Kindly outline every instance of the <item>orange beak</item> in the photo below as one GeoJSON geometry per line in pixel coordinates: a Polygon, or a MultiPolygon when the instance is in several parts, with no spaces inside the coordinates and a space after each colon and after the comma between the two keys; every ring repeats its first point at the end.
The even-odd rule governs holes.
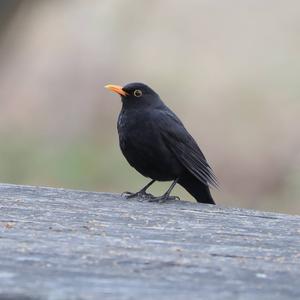
{"type": "Polygon", "coordinates": [[[106,88],[113,92],[117,93],[122,96],[126,96],[127,94],[122,88],[121,86],[109,84],[104,87],[106,88]]]}

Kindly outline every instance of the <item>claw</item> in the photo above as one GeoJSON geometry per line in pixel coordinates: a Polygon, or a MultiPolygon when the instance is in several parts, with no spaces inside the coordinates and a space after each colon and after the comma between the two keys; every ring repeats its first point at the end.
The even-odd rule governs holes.
{"type": "Polygon", "coordinates": [[[133,194],[127,191],[122,193],[121,192],[121,197],[126,197],[127,194],[133,194]]]}
{"type": "Polygon", "coordinates": [[[128,199],[135,198],[135,197],[139,197],[140,196],[139,193],[128,193],[127,196],[124,196],[128,199]]]}
{"type": "Polygon", "coordinates": [[[128,199],[134,198],[147,199],[155,198],[152,194],[144,192],[138,192],[134,193],[130,192],[124,192],[120,195],[126,197],[128,199]]]}
{"type": "Polygon", "coordinates": [[[164,203],[170,201],[180,200],[181,199],[177,196],[166,196],[165,195],[158,197],[154,197],[154,198],[147,200],[150,202],[164,203]]]}

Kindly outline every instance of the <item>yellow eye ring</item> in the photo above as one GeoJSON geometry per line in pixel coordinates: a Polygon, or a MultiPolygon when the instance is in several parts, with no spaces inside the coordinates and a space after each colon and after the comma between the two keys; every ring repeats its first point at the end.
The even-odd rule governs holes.
{"type": "Polygon", "coordinates": [[[138,90],[135,90],[133,94],[134,94],[135,97],[141,97],[142,95],[142,91],[137,89],[138,90]]]}

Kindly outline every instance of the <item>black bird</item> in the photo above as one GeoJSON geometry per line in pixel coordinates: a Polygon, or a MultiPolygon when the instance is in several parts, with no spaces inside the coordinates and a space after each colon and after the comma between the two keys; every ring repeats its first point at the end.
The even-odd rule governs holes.
{"type": "Polygon", "coordinates": [[[171,198],[170,194],[172,190],[177,183],[184,187],[198,202],[205,203],[215,204],[210,192],[209,186],[217,187],[217,180],[199,147],[177,116],[164,104],[157,93],[148,86],[142,83],[129,83],[123,87],[115,85],[106,85],[105,87],[110,90],[119,94],[122,100],[122,108],[118,118],[118,130],[120,147],[123,154],[131,166],[135,168],[141,174],[153,180],[137,193],[128,193],[127,198],[136,197],[149,197],[151,201],[163,202],[171,198]],[[169,181],[173,180],[172,184],[165,194],[159,197],[155,197],[145,192],[155,181],[169,181]]]}

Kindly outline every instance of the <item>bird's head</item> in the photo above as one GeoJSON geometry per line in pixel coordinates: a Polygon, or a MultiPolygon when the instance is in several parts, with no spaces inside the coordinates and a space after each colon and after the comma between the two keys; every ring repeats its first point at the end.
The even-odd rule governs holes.
{"type": "Polygon", "coordinates": [[[123,103],[126,107],[135,107],[156,106],[162,103],[160,99],[158,94],[148,86],[142,83],[128,83],[124,87],[110,84],[104,87],[120,95],[123,103]]]}

